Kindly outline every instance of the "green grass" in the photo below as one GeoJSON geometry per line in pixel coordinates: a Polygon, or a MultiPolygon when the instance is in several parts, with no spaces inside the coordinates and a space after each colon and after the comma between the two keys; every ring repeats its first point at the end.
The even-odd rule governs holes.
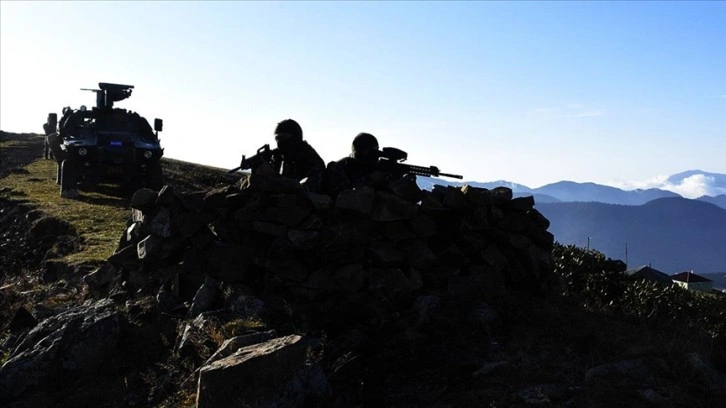
{"type": "Polygon", "coordinates": [[[55,181],[57,167],[55,161],[39,159],[24,167],[29,174],[12,174],[0,180],[0,188],[7,187],[12,189],[10,196],[25,199],[48,215],[62,219],[70,223],[83,239],[82,251],[67,255],[61,260],[72,265],[90,262],[99,262],[108,258],[116,248],[118,240],[126,226],[126,221],[129,217],[128,198],[122,198],[119,193],[103,186],[81,190],[81,197],[77,199],[65,199],[60,197],[59,188],[55,181]]]}

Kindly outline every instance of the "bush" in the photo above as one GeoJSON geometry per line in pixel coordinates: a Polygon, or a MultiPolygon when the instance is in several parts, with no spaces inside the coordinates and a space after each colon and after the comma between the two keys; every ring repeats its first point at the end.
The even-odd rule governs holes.
{"type": "Polygon", "coordinates": [[[622,261],[606,258],[603,254],[593,250],[588,250],[571,245],[566,246],[556,243],[553,250],[555,266],[554,271],[560,282],[560,291],[563,296],[574,300],[591,310],[616,313],[634,317],[658,324],[668,324],[701,335],[705,335],[719,343],[726,343],[726,297],[717,295],[689,291],[674,285],[667,285],[628,277],[624,273],[626,266],[622,261]]]}

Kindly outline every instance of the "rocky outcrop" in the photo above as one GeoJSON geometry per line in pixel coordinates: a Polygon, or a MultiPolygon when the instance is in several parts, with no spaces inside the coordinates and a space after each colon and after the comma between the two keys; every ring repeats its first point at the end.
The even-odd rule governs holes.
{"type": "Polygon", "coordinates": [[[90,305],[73,308],[41,322],[27,334],[0,369],[0,394],[8,398],[15,397],[28,390],[37,389],[54,385],[69,379],[90,373],[112,355],[118,345],[121,323],[121,318],[110,300],[102,300],[90,305]]]}
{"type": "Polygon", "coordinates": [[[330,388],[318,366],[307,361],[308,347],[307,343],[301,336],[291,335],[240,348],[231,355],[208,364],[201,368],[198,381],[197,408],[232,407],[240,406],[251,407],[274,407],[299,406],[309,393],[318,398],[330,392],[330,388]]]}

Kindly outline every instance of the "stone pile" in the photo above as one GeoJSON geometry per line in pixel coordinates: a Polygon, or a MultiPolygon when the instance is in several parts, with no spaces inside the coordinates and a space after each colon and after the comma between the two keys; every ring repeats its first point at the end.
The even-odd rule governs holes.
{"type": "Polygon", "coordinates": [[[167,186],[158,192],[148,189],[138,190],[131,200],[132,217],[116,252],[108,260],[108,264],[88,279],[96,283],[109,282],[119,271],[131,282],[140,282],[149,277],[172,280],[174,293],[189,301],[209,276],[220,282],[241,282],[266,293],[273,289],[309,302],[373,292],[389,298],[419,293],[491,300],[509,290],[546,291],[551,276],[553,235],[547,231],[550,222],[535,209],[533,197],[513,198],[511,190],[502,186],[491,190],[466,185],[460,188],[436,186],[432,191],[421,190],[412,176],[395,180],[385,189],[362,188],[344,191],[334,200],[325,195],[306,193],[295,180],[258,171],[233,186],[211,191],[176,194],[167,186]]]}

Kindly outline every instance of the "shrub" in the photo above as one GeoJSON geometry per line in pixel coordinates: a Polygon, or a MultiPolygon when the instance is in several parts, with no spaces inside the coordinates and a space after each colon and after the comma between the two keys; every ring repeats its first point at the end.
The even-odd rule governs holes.
{"type": "Polygon", "coordinates": [[[719,343],[726,343],[726,297],[717,295],[689,291],[676,286],[629,278],[624,273],[626,266],[622,261],[606,258],[603,254],[593,250],[588,250],[571,245],[566,246],[556,243],[553,250],[555,265],[554,271],[560,282],[560,292],[564,297],[573,299],[588,309],[622,314],[658,324],[668,324],[701,335],[705,335],[719,343]]]}

